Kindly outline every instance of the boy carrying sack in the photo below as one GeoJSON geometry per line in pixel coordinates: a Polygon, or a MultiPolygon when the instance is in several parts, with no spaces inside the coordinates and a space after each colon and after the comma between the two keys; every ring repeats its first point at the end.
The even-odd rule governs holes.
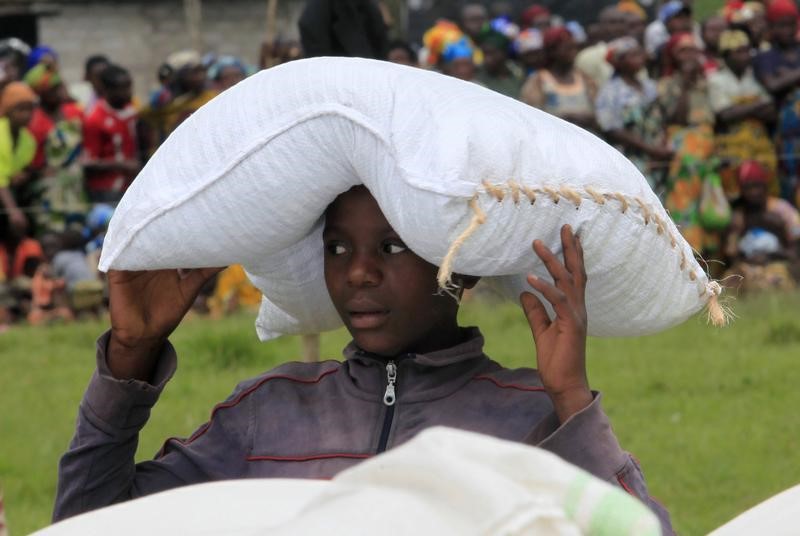
{"type": "Polygon", "coordinates": [[[98,342],[97,368],[81,404],[75,436],[61,464],[54,520],[123,500],[187,484],[245,477],[329,478],[364,459],[404,443],[426,428],[443,425],[541,447],[638,497],[659,517],[664,533],[672,533],[668,513],[650,497],[636,460],[620,447],[586,374],[586,333],[622,335],[656,331],[677,323],[706,305],[714,322],[722,322],[717,283],[708,280],[638,170],[609,146],[581,130],[481,88],[434,74],[375,61],[327,58],[303,61],[265,72],[234,87],[187,120],[137,178],[113,218],[100,265],[108,274],[112,327],[98,342]],[[240,262],[265,296],[257,327],[262,338],[346,326],[352,337],[341,362],[289,363],[241,384],[189,439],[169,439],[153,461],[134,464],[138,433],[176,367],[176,353],[167,340],[218,265],[240,262]],[[519,299],[534,338],[538,368],[507,370],[484,354],[480,330],[457,325],[458,298],[485,277],[519,299]],[[192,171],[185,150],[219,112],[237,116],[237,104],[283,88],[289,90],[288,107],[227,125],[237,136],[219,136],[199,151],[192,171]],[[447,116],[454,101],[470,104],[462,116],[447,116]],[[284,191],[306,192],[299,206],[284,191]],[[232,215],[224,226],[208,210],[232,215]],[[443,113],[449,120],[431,124],[429,115],[443,113]],[[655,265],[648,275],[640,274],[645,259],[655,265]],[[583,163],[569,158],[571,151],[583,154],[583,163]],[[548,150],[560,139],[561,155],[548,150]],[[374,81],[371,87],[358,84],[361,77],[374,81]],[[237,145],[221,148],[220,137],[237,145]]]}

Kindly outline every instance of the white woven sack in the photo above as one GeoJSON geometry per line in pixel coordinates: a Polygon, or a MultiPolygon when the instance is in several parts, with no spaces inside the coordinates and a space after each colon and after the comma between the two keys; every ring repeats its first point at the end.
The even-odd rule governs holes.
{"type": "Polygon", "coordinates": [[[280,536],[320,534],[343,536],[382,535],[492,536],[496,535],[591,536],[654,536],[661,533],[657,518],[641,501],[544,450],[467,431],[438,427],[425,430],[406,443],[339,473],[330,481],[273,478],[223,481],[176,488],[70,518],[36,533],[41,536],[104,535],[139,535],[144,525],[150,535],[198,534],[247,536],[266,534],[280,536]]]}
{"type": "Polygon", "coordinates": [[[637,335],[672,327],[707,305],[716,324],[724,320],[717,299],[721,287],[707,277],[642,175],[622,154],[586,131],[482,87],[424,70],[364,59],[319,58],[294,62],[259,73],[221,94],[185,121],[158,150],[125,195],[112,220],[100,263],[100,270],[210,267],[241,262],[265,297],[256,327],[263,340],[285,333],[319,332],[342,325],[324,286],[321,232],[325,208],[342,192],[363,183],[375,197],[388,221],[413,251],[440,268],[440,285],[446,285],[452,272],[494,277],[514,300],[526,286],[523,278],[528,271],[547,278],[545,269],[530,249],[534,237],[560,252],[559,227],[568,222],[580,234],[588,273],[587,304],[590,334],[600,336],[637,335]]]}

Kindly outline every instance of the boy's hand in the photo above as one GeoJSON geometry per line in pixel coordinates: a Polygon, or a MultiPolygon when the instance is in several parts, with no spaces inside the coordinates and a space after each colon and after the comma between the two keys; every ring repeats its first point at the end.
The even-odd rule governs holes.
{"type": "Polygon", "coordinates": [[[108,347],[107,360],[110,369],[115,378],[149,381],[156,358],[167,338],[178,325],[197,297],[204,284],[223,268],[209,268],[192,270],[120,271],[109,271],[107,278],[109,287],[110,311],[112,329],[108,347]]]}
{"type": "Polygon", "coordinates": [[[556,413],[562,423],[574,414],[589,405],[593,398],[588,385],[585,360],[587,329],[587,317],[585,302],[586,275],[580,241],[573,233],[568,224],[561,228],[561,236],[564,259],[564,264],[539,240],[533,241],[533,248],[554,280],[554,285],[532,275],[528,275],[528,283],[550,302],[557,316],[551,322],[542,303],[534,294],[527,292],[521,294],[520,299],[535,341],[539,374],[544,386],[554,405],[556,413]]]}

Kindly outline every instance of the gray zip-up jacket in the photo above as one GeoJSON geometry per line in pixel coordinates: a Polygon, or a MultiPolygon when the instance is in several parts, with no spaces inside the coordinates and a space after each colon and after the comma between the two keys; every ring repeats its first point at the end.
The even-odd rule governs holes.
{"type": "Polygon", "coordinates": [[[510,370],[489,359],[483,352],[483,338],[476,328],[465,330],[465,342],[446,350],[423,355],[405,354],[388,361],[361,351],[351,344],[345,350],[345,362],[286,363],[258,377],[241,383],[229,398],[213,409],[210,419],[187,439],[169,438],[153,461],[134,463],[138,435],[164,387],[176,369],[176,353],[168,343],[159,358],[153,383],[114,379],[107,367],[105,356],[109,333],[98,339],[97,366],[79,408],[76,433],[60,464],[54,521],[121,501],[183,485],[215,480],[254,477],[329,478],[363,460],[405,442],[427,427],[441,425],[477,432],[541,447],[642,499],[659,517],[665,534],[672,534],[668,512],[649,496],[637,460],[621,449],[596,394],[590,405],[560,425],[535,369],[510,370]]]}

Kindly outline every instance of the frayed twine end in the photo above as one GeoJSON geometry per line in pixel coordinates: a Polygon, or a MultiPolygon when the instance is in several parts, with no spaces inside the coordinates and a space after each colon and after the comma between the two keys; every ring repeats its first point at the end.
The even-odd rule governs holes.
{"type": "Polygon", "coordinates": [[[477,195],[469,201],[469,205],[473,212],[473,216],[468,226],[451,245],[441,264],[437,277],[437,281],[440,289],[446,292],[451,289],[452,285],[450,281],[452,273],[452,266],[456,254],[465,242],[486,220],[486,215],[478,205],[477,195]]]}
{"type": "Polygon", "coordinates": [[[711,281],[707,286],[710,296],[706,306],[707,319],[709,323],[716,327],[724,327],[729,324],[734,315],[730,307],[720,303],[720,296],[722,292],[722,287],[717,281],[711,281]]]}

